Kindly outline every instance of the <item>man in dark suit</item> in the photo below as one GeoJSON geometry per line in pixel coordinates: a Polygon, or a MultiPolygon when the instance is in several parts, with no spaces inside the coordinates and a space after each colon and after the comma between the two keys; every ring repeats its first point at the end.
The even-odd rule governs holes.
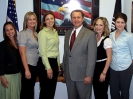
{"type": "Polygon", "coordinates": [[[96,56],[97,50],[95,33],[88,29],[83,26],[84,16],[83,12],[80,10],[73,10],[71,14],[71,21],[74,26],[74,28],[73,29],[66,32],[65,35],[64,48],[63,65],[64,76],[66,81],[68,95],[68,99],[90,99],[91,97],[92,84],[92,80],[95,64],[96,60],[96,56]],[[76,29],[76,37],[74,37],[75,39],[73,40],[73,33],[76,29]],[[74,45],[70,43],[74,41],[74,45]]]}

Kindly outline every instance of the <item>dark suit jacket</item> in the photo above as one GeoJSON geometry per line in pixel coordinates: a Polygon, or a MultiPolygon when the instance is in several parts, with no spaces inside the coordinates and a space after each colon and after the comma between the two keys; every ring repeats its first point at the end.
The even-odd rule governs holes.
{"type": "Polygon", "coordinates": [[[95,68],[96,59],[97,49],[96,38],[95,33],[88,29],[84,27],[82,27],[75,41],[71,51],[69,49],[69,41],[70,35],[72,31],[73,30],[70,30],[65,33],[64,50],[63,63],[63,67],[64,75],[66,79],[71,79],[73,81],[84,81],[84,79],[86,76],[93,77],[94,68],[95,68]]]}
{"type": "Polygon", "coordinates": [[[21,60],[18,49],[16,49],[13,47],[9,45],[4,41],[3,40],[0,44],[0,75],[9,74],[14,74],[20,72],[20,66],[22,65],[21,60]]]}

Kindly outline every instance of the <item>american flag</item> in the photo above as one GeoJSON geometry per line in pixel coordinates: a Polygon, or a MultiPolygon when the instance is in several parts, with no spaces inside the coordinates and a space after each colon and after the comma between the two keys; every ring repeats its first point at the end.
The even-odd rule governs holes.
{"type": "Polygon", "coordinates": [[[19,32],[18,22],[17,18],[17,14],[16,10],[15,1],[13,0],[8,0],[8,4],[7,13],[7,17],[6,21],[9,22],[9,21],[13,22],[18,32],[19,32]]]}
{"type": "Polygon", "coordinates": [[[48,11],[52,11],[55,17],[56,22],[56,26],[60,26],[64,21],[64,19],[69,17],[70,20],[70,12],[68,16],[66,13],[60,12],[59,11],[60,7],[67,5],[69,6],[72,5],[71,8],[71,9],[73,8],[78,9],[82,10],[85,15],[84,21],[85,20],[88,26],[92,25],[91,24],[92,10],[92,0],[41,0],[41,17],[44,16],[42,15],[48,11]],[[77,4],[70,4],[73,2],[77,2],[77,4]],[[76,8],[76,7],[79,3],[80,5],[80,7],[78,7],[76,8]]]}
{"type": "Polygon", "coordinates": [[[114,18],[117,13],[121,12],[121,0],[116,0],[115,5],[114,12],[112,20],[111,31],[112,32],[116,29],[115,26],[115,21],[114,23],[115,18],[114,18]]]}

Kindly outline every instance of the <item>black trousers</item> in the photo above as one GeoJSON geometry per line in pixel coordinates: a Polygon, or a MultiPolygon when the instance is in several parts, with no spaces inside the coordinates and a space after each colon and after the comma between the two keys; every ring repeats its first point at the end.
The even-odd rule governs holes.
{"type": "Polygon", "coordinates": [[[33,94],[33,92],[36,80],[37,76],[37,66],[33,66],[29,65],[28,64],[31,75],[31,79],[26,79],[25,76],[25,71],[23,67],[22,66],[22,70],[21,68],[22,75],[21,79],[22,77],[21,82],[22,80],[21,84],[22,82],[21,87],[20,99],[33,99],[34,92],[33,94]]]}
{"type": "Polygon", "coordinates": [[[104,82],[100,82],[99,80],[101,72],[102,73],[105,66],[106,61],[102,61],[104,62],[97,62],[95,67],[93,79],[93,86],[95,99],[108,99],[108,94],[107,93],[109,84],[110,76],[110,69],[109,71],[110,67],[108,70],[106,74],[106,77],[104,82]]]}
{"type": "Polygon", "coordinates": [[[58,73],[58,69],[57,58],[48,58],[50,65],[53,71],[53,78],[51,79],[50,80],[47,76],[47,71],[45,70],[45,66],[43,65],[42,60],[43,59],[39,58],[38,64],[37,68],[38,66],[38,75],[40,83],[40,94],[39,99],[54,99],[54,97],[56,88],[58,73]]]}
{"type": "Polygon", "coordinates": [[[129,93],[130,85],[132,77],[133,70],[133,66],[131,63],[130,67],[125,70],[121,71],[115,71],[112,69],[110,69],[110,85],[111,99],[129,99],[129,93]]]}

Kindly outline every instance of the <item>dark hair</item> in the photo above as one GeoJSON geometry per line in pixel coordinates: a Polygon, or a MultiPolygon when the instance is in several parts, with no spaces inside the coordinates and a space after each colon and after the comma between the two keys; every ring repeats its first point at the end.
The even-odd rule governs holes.
{"type": "Polygon", "coordinates": [[[14,47],[11,41],[7,35],[6,34],[5,28],[7,25],[11,25],[13,28],[15,32],[14,38],[16,45],[17,43],[17,33],[15,25],[11,22],[6,22],[3,27],[3,37],[5,42],[6,40],[6,43],[10,46],[14,47]]]}
{"type": "MultiPolygon", "coordinates": [[[[126,24],[127,22],[127,15],[123,13],[117,13],[114,20],[116,22],[117,19],[119,18],[123,19],[126,24]]],[[[127,27],[125,25],[124,29],[127,31],[127,27]]]]}
{"type": "Polygon", "coordinates": [[[80,12],[83,18],[84,18],[84,13],[80,10],[73,10],[70,15],[72,18],[72,13],[75,12],[80,12]]]}
{"type": "MultiPolygon", "coordinates": [[[[41,29],[44,27],[46,27],[46,24],[44,22],[47,15],[51,14],[54,18],[55,21],[55,17],[54,14],[50,11],[46,12],[43,16],[43,17],[40,28],[41,29]]],[[[54,22],[53,28],[55,28],[56,27],[54,22]]]]}

